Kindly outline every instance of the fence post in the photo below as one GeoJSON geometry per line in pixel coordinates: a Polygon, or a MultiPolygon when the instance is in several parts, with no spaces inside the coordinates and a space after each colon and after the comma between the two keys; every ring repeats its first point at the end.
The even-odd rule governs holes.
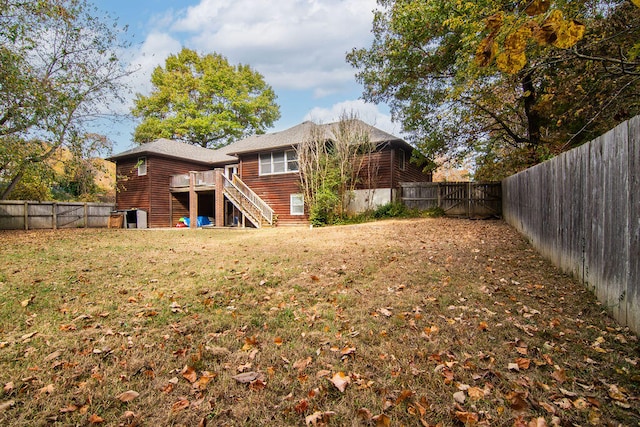
{"type": "Polygon", "coordinates": [[[88,228],[88,206],[86,201],[84,204],[84,228],[88,228]]]}
{"type": "Polygon", "coordinates": [[[28,201],[25,201],[24,204],[24,213],[23,211],[24,217],[24,228],[27,232],[28,230],[28,221],[29,217],[28,210],[28,201]]]}
{"type": "Polygon", "coordinates": [[[52,205],[52,229],[55,230],[57,229],[57,203],[54,202],[52,205]]]}

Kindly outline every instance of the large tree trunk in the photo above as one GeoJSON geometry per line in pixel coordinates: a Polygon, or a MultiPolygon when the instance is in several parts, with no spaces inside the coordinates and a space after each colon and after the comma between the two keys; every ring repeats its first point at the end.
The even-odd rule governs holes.
{"type": "Polygon", "coordinates": [[[537,100],[536,91],[532,80],[533,71],[528,71],[524,76],[522,80],[522,85],[524,97],[524,108],[527,121],[527,129],[528,145],[532,148],[538,147],[541,143],[541,126],[542,119],[540,115],[534,108],[537,100]]]}

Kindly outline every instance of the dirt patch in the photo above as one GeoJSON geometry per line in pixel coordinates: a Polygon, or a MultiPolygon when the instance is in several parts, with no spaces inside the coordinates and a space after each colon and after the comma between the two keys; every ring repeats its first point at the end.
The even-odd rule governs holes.
{"type": "Polygon", "coordinates": [[[630,425],[638,423],[639,350],[636,336],[607,317],[605,309],[578,283],[564,275],[539,256],[523,238],[503,222],[442,219],[418,219],[316,229],[284,228],[261,230],[75,230],[0,233],[3,245],[0,261],[0,377],[4,389],[0,402],[0,423],[5,425],[74,424],[139,425],[448,425],[630,425]]]}

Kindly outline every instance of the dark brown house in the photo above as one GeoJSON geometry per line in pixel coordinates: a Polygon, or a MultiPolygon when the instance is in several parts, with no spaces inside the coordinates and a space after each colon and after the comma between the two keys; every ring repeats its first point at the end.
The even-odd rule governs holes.
{"type": "MultiPolygon", "coordinates": [[[[116,163],[117,183],[116,204],[118,210],[139,209],[147,211],[149,227],[164,227],[175,226],[181,217],[189,217],[191,225],[196,226],[197,217],[211,217],[216,225],[291,225],[308,223],[300,183],[296,148],[303,139],[309,137],[313,128],[322,130],[329,141],[336,124],[316,125],[309,121],[283,131],[252,136],[217,150],[212,150],[165,139],[160,139],[113,156],[107,159],[116,163]]],[[[420,182],[431,181],[431,175],[423,173],[417,166],[409,162],[413,148],[403,140],[362,122],[376,148],[366,159],[367,176],[362,176],[350,205],[353,211],[360,211],[393,201],[400,182],[420,182]]]]}

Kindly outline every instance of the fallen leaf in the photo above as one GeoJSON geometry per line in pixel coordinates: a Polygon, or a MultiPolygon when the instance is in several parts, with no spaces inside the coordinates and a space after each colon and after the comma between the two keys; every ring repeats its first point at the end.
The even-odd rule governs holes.
{"type": "Polygon", "coordinates": [[[528,423],[528,427],[547,427],[547,424],[545,419],[543,418],[545,417],[539,417],[535,419],[533,419],[528,423]]]}
{"type": "Polygon", "coordinates": [[[186,364],[181,373],[183,377],[193,384],[197,379],[197,373],[196,373],[194,368],[190,366],[187,365],[186,364]]]}
{"type": "Polygon", "coordinates": [[[283,340],[282,338],[278,336],[279,337],[274,338],[274,342],[276,346],[281,346],[283,344],[283,340]]]}
{"type": "Polygon", "coordinates": [[[60,413],[71,413],[76,411],[80,408],[76,405],[72,404],[60,409],[60,413]]]}
{"type": "Polygon", "coordinates": [[[464,403],[466,399],[466,395],[464,391],[457,391],[459,392],[455,392],[453,395],[454,400],[459,403],[462,404],[464,403]]]}
{"type": "Polygon", "coordinates": [[[309,405],[307,400],[303,399],[295,405],[294,409],[297,414],[302,414],[308,410],[309,405]]]}
{"type": "Polygon", "coordinates": [[[14,388],[14,383],[15,382],[11,381],[7,383],[6,383],[3,388],[4,393],[8,394],[12,392],[14,388]]]}
{"type": "Polygon", "coordinates": [[[35,299],[35,295],[31,295],[28,299],[21,301],[21,305],[22,307],[26,307],[35,299]]]}
{"type": "Polygon", "coordinates": [[[61,356],[62,352],[58,350],[48,355],[44,360],[46,362],[56,359],[61,356]]]}
{"type": "Polygon", "coordinates": [[[295,362],[294,361],[293,367],[294,369],[298,369],[300,371],[304,370],[312,361],[312,357],[308,357],[305,359],[301,359],[295,362]]]}
{"type": "Polygon", "coordinates": [[[190,403],[187,399],[183,398],[175,402],[172,406],[172,412],[175,413],[179,412],[189,407],[190,403]]]}
{"type": "Polygon", "coordinates": [[[316,373],[316,378],[321,378],[327,376],[331,374],[331,371],[327,370],[321,370],[316,373]]]}
{"type": "Polygon", "coordinates": [[[627,399],[625,395],[621,392],[617,386],[613,384],[609,386],[609,388],[608,393],[610,398],[617,401],[625,402],[627,399]]]}
{"type": "Polygon", "coordinates": [[[247,372],[236,375],[231,378],[235,379],[237,382],[242,383],[250,383],[253,381],[258,380],[256,379],[264,380],[264,375],[260,373],[251,371],[247,372]]]}
{"type": "Polygon", "coordinates": [[[340,392],[344,392],[347,386],[350,382],[350,377],[349,377],[342,372],[338,372],[333,375],[333,377],[329,380],[340,392]]]}
{"type": "Polygon", "coordinates": [[[306,417],[305,416],[305,421],[306,425],[310,425],[317,426],[319,421],[322,422],[326,422],[330,416],[335,415],[335,412],[331,411],[319,412],[321,411],[317,411],[312,414],[306,417]]]}
{"type": "Polygon", "coordinates": [[[366,408],[363,407],[363,408],[358,409],[357,414],[358,412],[358,416],[364,421],[368,421],[372,418],[372,414],[371,411],[366,408]]]}
{"type": "Polygon", "coordinates": [[[389,309],[385,308],[380,308],[378,311],[385,316],[388,317],[392,316],[392,312],[389,309]]]}
{"type": "Polygon", "coordinates": [[[468,394],[471,399],[475,401],[484,398],[484,391],[478,387],[470,387],[467,391],[468,394]]]}
{"type": "Polygon", "coordinates": [[[100,424],[104,422],[104,419],[96,414],[91,414],[93,415],[89,416],[88,421],[90,424],[100,424]]]}
{"type": "Polygon", "coordinates": [[[374,421],[376,427],[389,427],[391,424],[391,419],[385,414],[380,414],[373,417],[372,416],[372,421],[374,421]]]}
{"type": "Polygon", "coordinates": [[[129,390],[117,396],[117,399],[121,401],[122,402],[129,402],[133,400],[139,396],[139,393],[133,390],[129,390]]]}
{"type": "Polygon", "coordinates": [[[477,423],[479,418],[477,414],[472,412],[462,411],[455,411],[455,415],[458,420],[465,424],[475,424],[477,423]]]}
{"type": "Polygon", "coordinates": [[[253,391],[259,391],[263,390],[266,386],[265,382],[259,378],[249,383],[249,389],[253,391]]]}
{"type": "Polygon", "coordinates": [[[530,359],[526,358],[518,358],[517,357],[516,362],[520,369],[526,370],[529,369],[530,365],[530,359]]]}
{"type": "Polygon", "coordinates": [[[555,371],[551,374],[552,378],[554,379],[560,384],[564,383],[567,379],[566,373],[564,369],[565,368],[560,368],[556,367],[555,371]]]}
{"type": "Polygon", "coordinates": [[[49,384],[49,385],[43,387],[38,390],[37,395],[46,394],[52,394],[54,391],[54,386],[53,384],[49,384]]]}

